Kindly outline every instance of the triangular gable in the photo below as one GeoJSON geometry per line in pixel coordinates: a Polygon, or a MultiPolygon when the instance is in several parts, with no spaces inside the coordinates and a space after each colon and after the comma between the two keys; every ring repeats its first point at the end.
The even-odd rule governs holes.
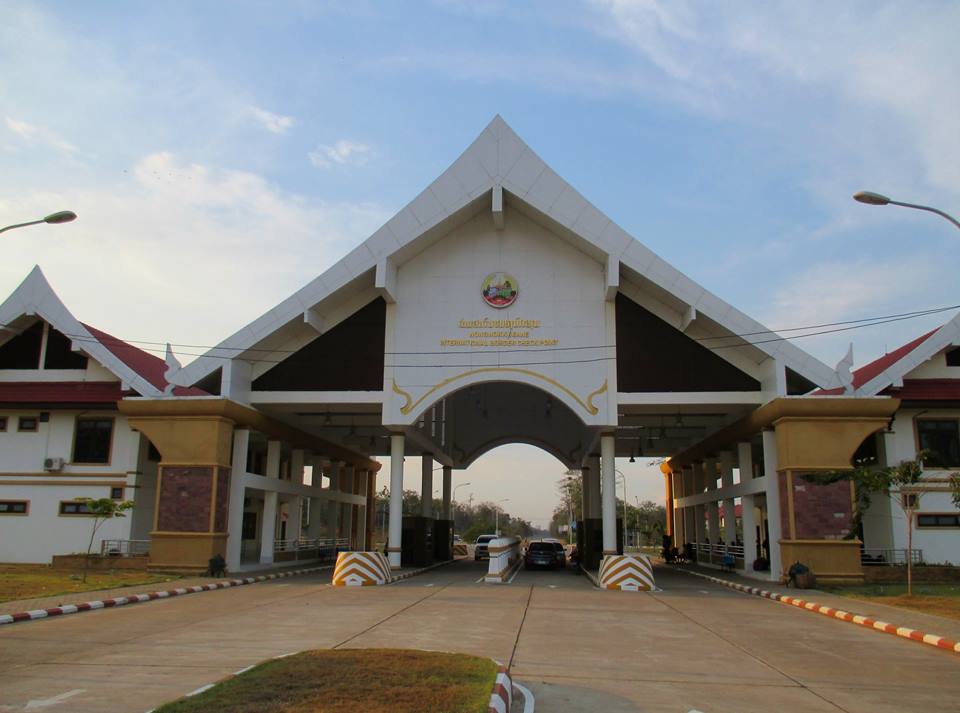
{"type": "MultiPolygon", "coordinates": [[[[945,348],[960,341],[960,314],[939,328],[925,334],[853,372],[855,396],[875,396],[890,387],[901,383],[905,376],[945,348]]],[[[822,396],[833,392],[819,392],[822,396]]]]}
{"type": "MultiPolygon", "coordinates": [[[[0,306],[0,324],[8,325],[25,316],[36,316],[44,320],[57,330],[72,340],[77,347],[112,373],[127,387],[145,396],[162,396],[163,390],[132,368],[103,344],[98,337],[72,315],[53,290],[39,267],[35,266],[26,278],[0,306]]],[[[157,359],[162,366],[164,361],[157,359]]]]}
{"type": "MultiPolygon", "coordinates": [[[[188,387],[223,365],[223,358],[235,357],[294,320],[351,281],[373,270],[380,284],[388,280],[392,257],[412,253],[414,243],[492,191],[495,204],[501,191],[506,191],[592,247],[592,252],[607,260],[614,285],[619,278],[619,266],[627,267],[735,335],[770,332],[765,327],[693,282],[619,227],[548,166],[498,115],[448,169],[363,243],[301,290],[188,365],[175,378],[176,383],[188,387]]],[[[761,343],[753,347],[825,389],[839,384],[835,371],[784,339],[754,339],[761,343]]]]}

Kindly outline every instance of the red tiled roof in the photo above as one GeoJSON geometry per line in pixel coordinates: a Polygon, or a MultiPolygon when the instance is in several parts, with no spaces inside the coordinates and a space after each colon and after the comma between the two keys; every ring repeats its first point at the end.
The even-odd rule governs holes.
{"type": "MultiPolygon", "coordinates": [[[[167,367],[164,360],[87,324],[82,325],[107,349],[134,371],[158,389],[163,390],[167,385],[164,375],[167,367]]],[[[208,396],[207,392],[194,387],[182,387],[178,386],[174,388],[174,396],[208,396]]]]}
{"type": "MultiPolygon", "coordinates": [[[[854,389],[859,388],[867,383],[901,360],[938,331],[939,327],[927,333],[867,364],[852,372],[854,389]]],[[[843,388],[836,388],[827,390],[816,390],[812,395],[836,395],[843,394],[843,388]]]]}
{"type": "Polygon", "coordinates": [[[2,382],[0,386],[0,403],[35,404],[67,403],[72,404],[114,404],[123,397],[119,382],[2,382]]]}
{"type": "Polygon", "coordinates": [[[936,378],[932,379],[905,379],[903,387],[895,388],[891,386],[882,393],[905,400],[935,401],[940,400],[960,400],[960,379],[936,378]]]}

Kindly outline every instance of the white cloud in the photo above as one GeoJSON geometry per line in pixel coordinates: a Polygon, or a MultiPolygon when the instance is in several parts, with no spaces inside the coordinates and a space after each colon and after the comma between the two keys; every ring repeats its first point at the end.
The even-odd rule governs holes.
{"type": "Polygon", "coordinates": [[[336,165],[344,165],[349,163],[362,165],[370,155],[371,149],[368,145],[347,139],[341,139],[330,145],[319,145],[315,151],[309,152],[308,156],[312,164],[320,168],[330,168],[336,165]]]}
{"type": "Polygon", "coordinates": [[[251,115],[258,123],[271,133],[282,134],[286,132],[295,125],[296,121],[293,117],[280,115],[276,114],[264,109],[254,106],[250,106],[249,109],[251,115]]]}
{"type": "MultiPolygon", "coordinates": [[[[941,288],[952,283],[951,272],[932,256],[915,254],[894,259],[867,259],[845,262],[822,262],[796,274],[776,290],[771,301],[758,317],[769,327],[786,336],[800,334],[781,331],[791,328],[892,315],[952,304],[941,288]]],[[[953,311],[916,319],[889,322],[881,325],[794,339],[796,345],[832,365],[841,358],[850,342],[855,343],[855,363],[859,366],[949,320],[953,311]]]]}
{"type": "MultiPolygon", "coordinates": [[[[54,209],[72,208],[79,219],[67,225],[24,228],[4,235],[4,257],[0,264],[0,295],[8,295],[36,263],[43,268],[55,290],[79,319],[124,338],[203,345],[212,345],[257,318],[326,269],[390,217],[376,204],[314,201],[279,189],[258,174],[184,162],[169,151],[147,155],[130,170],[128,182],[47,193],[27,191],[6,195],[0,201],[0,225],[21,222],[24,216],[44,215],[54,209]]],[[[200,349],[177,355],[188,363],[200,349]]]]}
{"type": "Polygon", "coordinates": [[[8,130],[28,144],[40,143],[66,155],[73,155],[78,153],[79,149],[48,128],[30,124],[27,122],[14,119],[8,116],[5,120],[8,130]]]}

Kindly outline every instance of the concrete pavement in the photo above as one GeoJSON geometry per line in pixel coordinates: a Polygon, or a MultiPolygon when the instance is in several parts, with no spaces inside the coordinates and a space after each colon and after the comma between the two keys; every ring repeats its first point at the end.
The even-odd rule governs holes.
{"type": "Polygon", "coordinates": [[[51,702],[46,709],[85,713],[141,712],[265,658],[308,648],[339,647],[395,647],[458,651],[493,657],[511,665],[515,679],[536,692],[538,712],[582,710],[745,712],[790,709],[801,711],[877,711],[949,710],[960,697],[960,663],[956,656],[738,593],[663,567],[656,569],[661,593],[606,592],[593,589],[585,578],[566,572],[520,572],[510,585],[480,584],[485,564],[462,561],[388,587],[346,589],[330,587],[327,573],[54,620],[12,625],[0,631],[0,711],[17,711],[70,694],[60,705],[51,702]]]}

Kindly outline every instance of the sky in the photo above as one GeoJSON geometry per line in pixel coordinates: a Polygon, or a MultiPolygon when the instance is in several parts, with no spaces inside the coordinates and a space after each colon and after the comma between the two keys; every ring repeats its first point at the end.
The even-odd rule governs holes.
{"type": "MultiPolygon", "coordinates": [[[[76,223],[12,230],[0,237],[0,295],[8,295],[37,263],[77,317],[121,338],[212,346],[290,295],[361,242],[447,167],[497,113],[554,169],[623,228],[703,286],[775,330],[959,305],[954,268],[960,258],[960,233],[945,220],[924,212],[854,203],[849,196],[861,188],[960,214],[960,47],[955,40],[960,4],[949,2],[684,2],[680,0],[606,0],[515,3],[449,0],[409,3],[212,0],[0,2],[0,227],[69,208],[80,216],[76,223]]],[[[494,450],[468,471],[476,499],[511,498],[512,513],[539,518],[563,470],[558,462],[525,446],[494,450]]],[[[952,312],[795,341],[832,366],[853,342],[857,366],[950,319],[952,312]]],[[[662,480],[641,463],[624,465],[630,495],[662,499],[662,480]]],[[[184,363],[201,350],[178,349],[184,363]]]]}

